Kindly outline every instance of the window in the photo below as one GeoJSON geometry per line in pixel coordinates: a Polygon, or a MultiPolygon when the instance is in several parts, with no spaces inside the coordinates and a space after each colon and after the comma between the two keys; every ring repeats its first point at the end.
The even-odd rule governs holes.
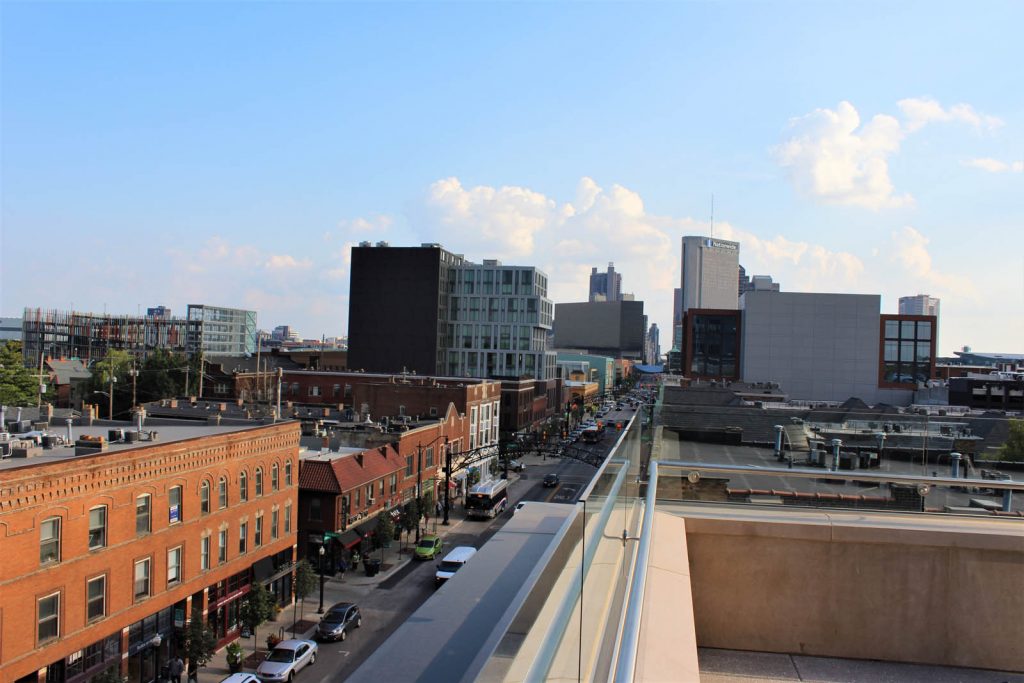
{"type": "Polygon", "coordinates": [[[434,450],[433,446],[432,446],[425,449],[425,467],[432,467],[434,464],[434,450]]]}
{"type": "Polygon", "coordinates": [[[218,564],[224,564],[227,560],[227,555],[228,533],[226,529],[219,531],[218,564]]]}
{"type": "Polygon", "coordinates": [[[89,550],[101,548],[106,546],[106,506],[99,506],[90,509],[89,516],[89,550]]]}
{"type": "Polygon", "coordinates": [[[390,494],[393,495],[397,492],[397,474],[391,474],[390,477],[390,494]]]}
{"type": "Polygon", "coordinates": [[[285,466],[285,485],[289,487],[293,485],[292,478],[292,465],[291,461],[286,461],[285,466]]]}
{"type": "Polygon", "coordinates": [[[87,620],[91,621],[105,616],[105,598],[106,576],[100,576],[87,581],[87,620]]]}
{"type": "Polygon", "coordinates": [[[38,628],[37,632],[38,642],[42,643],[57,637],[59,633],[60,594],[59,592],[39,599],[37,603],[37,618],[38,628]]]}
{"type": "Polygon", "coordinates": [[[201,570],[204,571],[210,569],[210,536],[204,536],[201,540],[201,570]]]}
{"type": "Polygon", "coordinates": [[[254,547],[258,547],[262,546],[263,526],[263,515],[258,515],[255,520],[254,539],[254,547]]]}
{"type": "Polygon", "coordinates": [[[308,514],[308,519],[311,521],[322,521],[321,500],[317,496],[310,499],[308,514]]]}
{"type": "Polygon", "coordinates": [[[291,502],[289,501],[285,507],[284,524],[284,528],[285,534],[289,534],[291,531],[291,502]]]}
{"type": "Polygon", "coordinates": [[[169,586],[177,583],[181,581],[182,557],[182,546],[168,550],[167,561],[167,583],[169,586]]]}
{"type": "Polygon", "coordinates": [[[219,478],[218,487],[219,509],[223,509],[227,507],[228,503],[228,490],[227,479],[223,476],[219,478]]]}
{"type": "Polygon", "coordinates": [[[210,510],[210,486],[208,481],[202,481],[200,488],[201,514],[209,514],[210,510]]]}
{"type": "Polygon", "coordinates": [[[247,473],[243,470],[239,475],[239,499],[244,502],[248,500],[248,494],[247,473]]]}
{"type": "Polygon", "coordinates": [[[60,542],[61,520],[58,516],[44,519],[40,527],[40,564],[60,561],[60,542]]]}
{"type": "Polygon", "coordinates": [[[262,468],[258,467],[255,472],[255,495],[259,497],[263,495],[263,473],[262,468]]]}
{"type": "Polygon", "coordinates": [[[248,525],[247,522],[242,522],[239,527],[239,554],[245,554],[247,551],[247,529],[248,525]]]}
{"type": "Polygon", "coordinates": [[[149,533],[151,529],[151,498],[149,494],[145,494],[137,497],[136,502],[136,530],[137,534],[142,534],[149,533]]]}
{"type": "Polygon", "coordinates": [[[137,601],[145,598],[150,595],[150,559],[146,558],[135,562],[134,569],[134,599],[137,601]]]}
{"type": "Polygon", "coordinates": [[[271,473],[271,486],[273,491],[279,490],[279,466],[276,462],[272,464],[271,473]]]}
{"type": "Polygon", "coordinates": [[[275,509],[272,511],[271,532],[271,539],[274,540],[278,539],[279,535],[279,511],[275,509]]]}
{"type": "Polygon", "coordinates": [[[412,476],[414,473],[414,456],[408,455],[406,458],[406,466],[405,475],[407,478],[412,476]]]}
{"type": "Polygon", "coordinates": [[[168,524],[176,524],[182,521],[182,486],[176,486],[169,489],[169,493],[168,524]]]}

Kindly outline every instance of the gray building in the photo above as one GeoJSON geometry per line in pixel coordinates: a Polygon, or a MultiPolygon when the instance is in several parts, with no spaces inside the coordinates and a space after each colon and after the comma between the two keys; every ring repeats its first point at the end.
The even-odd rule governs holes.
{"type": "Polygon", "coordinates": [[[191,355],[201,352],[205,355],[240,356],[255,354],[257,341],[256,312],[246,310],[195,304],[189,304],[187,311],[187,319],[190,323],[188,341],[188,350],[191,355]]]}
{"type": "Polygon", "coordinates": [[[682,241],[681,280],[681,313],[691,308],[736,310],[738,306],[739,288],[739,243],[720,239],[700,236],[683,236],[682,241]]]}
{"type": "Polygon", "coordinates": [[[547,296],[547,275],[531,266],[506,266],[495,260],[484,260],[482,265],[466,262],[454,268],[448,320],[449,338],[453,341],[446,351],[445,374],[455,377],[497,377],[547,379],[555,379],[555,353],[547,351],[547,335],[552,326],[553,304],[547,296]]]}
{"type": "Polygon", "coordinates": [[[0,341],[13,340],[22,340],[22,318],[4,317],[0,317],[0,341]]]}
{"type": "Polygon", "coordinates": [[[635,359],[642,359],[645,333],[643,301],[608,301],[555,304],[555,348],[584,350],[592,354],[635,359]]]}
{"type": "Polygon", "coordinates": [[[611,261],[608,265],[607,273],[598,273],[596,267],[592,268],[589,285],[589,301],[617,301],[623,298],[622,293],[621,274],[615,272],[614,265],[611,261]]]}
{"type": "Polygon", "coordinates": [[[746,382],[776,382],[788,398],[798,400],[841,401],[854,397],[871,404],[882,402],[898,405],[908,405],[914,389],[892,389],[880,387],[880,295],[778,292],[762,290],[746,292],[742,298],[741,377],[746,382]]]}
{"type": "Polygon", "coordinates": [[[899,311],[900,315],[932,315],[939,317],[940,300],[936,297],[932,297],[926,294],[921,294],[914,296],[899,297],[899,311]]]}

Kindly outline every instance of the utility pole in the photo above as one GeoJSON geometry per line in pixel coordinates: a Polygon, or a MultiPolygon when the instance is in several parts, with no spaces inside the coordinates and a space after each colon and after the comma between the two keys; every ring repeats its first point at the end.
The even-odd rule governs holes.
{"type": "Polygon", "coordinates": [[[133,357],[132,366],[130,372],[132,379],[132,405],[133,411],[136,407],[136,382],[138,371],[135,366],[135,360],[133,357]]]}
{"type": "MultiPolygon", "coordinates": [[[[417,472],[416,495],[416,499],[417,503],[416,507],[421,517],[424,511],[421,509],[422,501],[421,490],[422,468],[422,444],[417,444],[417,472]]],[[[416,519],[416,530],[415,539],[417,544],[420,542],[420,520],[416,519]]]]}
{"type": "Polygon", "coordinates": [[[277,407],[275,421],[281,419],[281,390],[283,371],[281,367],[277,367],[277,380],[276,399],[277,407]]]}
{"type": "Polygon", "coordinates": [[[201,348],[200,350],[199,382],[198,398],[202,399],[203,394],[204,374],[205,376],[204,360],[202,350],[201,348]]]}
{"type": "Polygon", "coordinates": [[[43,377],[43,355],[42,344],[40,344],[40,351],[39,370],[37,378],[38,382],[38,388],[37,409],[41,409],[41,401],[44,390],[43,377]]]}
{"type": "Polygon", "coordinates": [[[110,353],[110,349],[108,347],[108,355],[110,356],[109,380],[109,384],[108,399],[109,403],[108,414],[108,419],[112,421],[113,419],[113,386],[116,379],[114,376],[114,372],[113,357],[110,353]]]}

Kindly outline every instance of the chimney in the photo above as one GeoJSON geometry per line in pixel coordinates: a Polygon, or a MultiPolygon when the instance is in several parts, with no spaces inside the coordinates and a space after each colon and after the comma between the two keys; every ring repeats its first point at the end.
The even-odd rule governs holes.
{"type": "Polygon", "coordinates": [[[387,447],[386,445],[384,446],[380,446],[378,449],[379,452],[386,460],[387,456],[387,447]]]}
{"type": "Polygon", "coordinates": [[[361,468],[364,467],[363,454],[361,452],[354,455],[355,459],[358,464],[361,468]]]}
{"type": "Polygon", "coordinates": [[[73,428],[72,430],[73,421],[71,418],[67,418],[65,422],[66,422],[67,432],[67,440],[69,444],[74,444],[73,433],[73,428]]]}

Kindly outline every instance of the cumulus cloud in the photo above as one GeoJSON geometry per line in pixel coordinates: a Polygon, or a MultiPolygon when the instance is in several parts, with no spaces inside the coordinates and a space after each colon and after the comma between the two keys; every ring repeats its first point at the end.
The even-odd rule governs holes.
{"type": "Polygon", "coordinates": [[[1003,121],[997,117],[979,113],[971,105],[962,103],[945,108],[936,100],[929,98],[908,98],[899,101],[897,105],[905,119],[905,125],[908,132],[914,132],[932,122],[962,122],[980,130],[993,130],[1003,125],[1003,121]]]}
{"type": "Polygon", "coordinates": [[[930,239],[912,226],[906,226],[892,233],[890,238],[889,259],[897,268],[898,277],[909,283],[916,283],[918,291],[928,291],[942,298],[952,298],[977,301],[980,295],[978,289],[971,278],[943,271],[935,267],[929,247],[930,239]]]}
{"type": "Polygon", "coordinates": [[[876,115],[862,127],[860,115],[851,103],[842,101],[835,110],[818,109],[805,116],[790,120],[791,137],[773,149],[778,163],[789,171],[791,180],[801,193],[834,204],[859,206],[874,209],[904,206],[913,203],[909,194],[897,195],[889,176],[888,158],[898,150],[904,134],[897,119],[886,115],[876,115]]]}
{"type": "Polygon", "coordinates": [[[819,108],[804,116],[791,119],[788,128],[788,138],[772,150],[777,162],[788,171],[791,180],[799,193],[829,204],[856,206],[875,210],[913,205],[913,197],[908,193],[897,193],[890,177],[889,163],[906,137],[935,122],[956,122],[966,124],[977,130],[991,131],[1003,124],[999,118],[978,112],[970,105],[962,103],[947,108],[931,98],[907,98],[896,103],[903,120],[887,114],[877,114],[862,125],[861,115],[850,102],[841,101],[835,109],[819,108]]]}
{"type": "Polygon", "coordinates": [[[299,268],[307,268],[312,265],[312,261],[308,258],[299,260],[292,256],[287,254],[272,254],[264,262],[264,267],[269,270],[285,270],[299,268]]]}
{"type": "Polygon", "coordinates": [[[991,158],[977,158],[962,162],[966,166],[979,169],[992,173],[1020,173],[1024,172],[1024,161],[1020,161],[1006,162],[991,158]]]}

